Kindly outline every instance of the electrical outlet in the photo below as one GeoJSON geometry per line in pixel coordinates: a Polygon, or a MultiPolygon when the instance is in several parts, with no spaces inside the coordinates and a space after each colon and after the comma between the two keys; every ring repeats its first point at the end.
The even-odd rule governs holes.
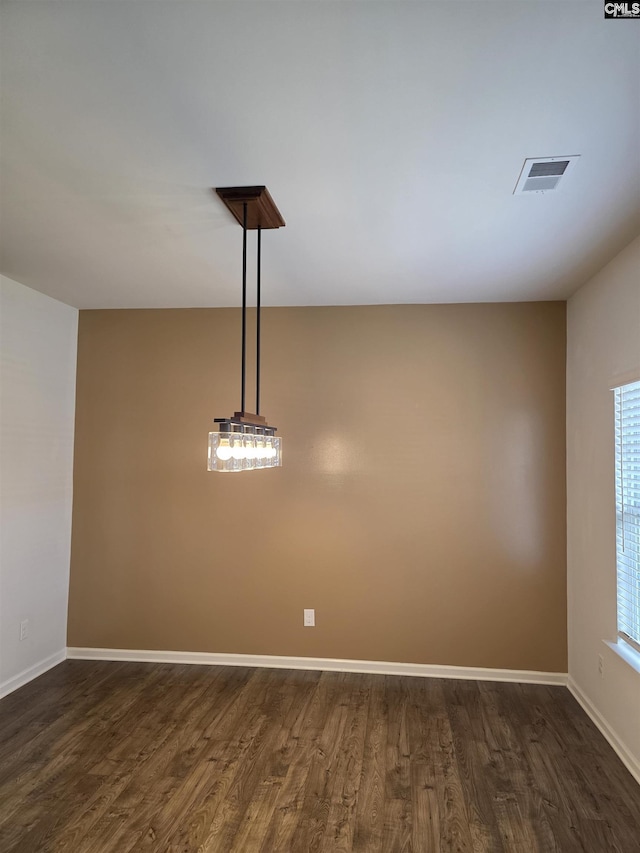
{"type": "Polygon", "coordinates": [[[21,642],[27,639],[29,635],[29,620],[25,619],[20,622],[20,633],[19,638],[21,642]]]}
{"type": "Polygon", "coordinates": [[[304,627],[315,627],[315,609],[304,609],[303,623],[304,627]]]}
{"type": "Polygon", "coordinates": [[[604,674],[604,664],[603,657],[602,655],[598,655],[598,671],[601,678],[603,678],[604,674]]]}

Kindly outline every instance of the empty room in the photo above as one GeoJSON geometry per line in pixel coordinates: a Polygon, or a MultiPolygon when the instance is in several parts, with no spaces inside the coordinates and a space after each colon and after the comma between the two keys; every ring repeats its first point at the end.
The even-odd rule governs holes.
{"type": "Polygon", "coordinates": [[[579,0],[0,0],[0,852],[16,853],[640,853],[640,4],[579,0]]]}

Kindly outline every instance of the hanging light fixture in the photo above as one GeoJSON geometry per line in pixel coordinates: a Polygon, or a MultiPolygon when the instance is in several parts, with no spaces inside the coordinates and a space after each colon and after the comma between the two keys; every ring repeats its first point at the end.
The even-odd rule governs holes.
{"type": "Polygon", "coordinates": [[[282,466],[282,439],[276,436],[276,427],[268,425],[265,418],[260,415],[260,354],[261,262],[261,230],[283,227],[285,223],[265,186],[216,188],[217,193],[243,229],[242,294],[242,348],[241,371],[241,410],[234,413],[232,418],[214,418],[217,428],[209,433],[208,456],[208,471],[234,472],[282,466]],[[246,379],[247,230],[257,230],[257,291],[256,334],[256,398],[255,413],[247,413],[245,405],[246,379]]]}

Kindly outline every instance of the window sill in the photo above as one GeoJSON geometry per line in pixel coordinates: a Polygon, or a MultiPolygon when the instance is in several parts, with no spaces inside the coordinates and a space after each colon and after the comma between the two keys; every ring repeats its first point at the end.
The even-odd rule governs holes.
{"type": "Polygon", "coordinates": [[[640,653],[622,639],[618,639],[617,641],[604,641],[607,646],[627,663],[633,669],[640,674],[640,653]]]}

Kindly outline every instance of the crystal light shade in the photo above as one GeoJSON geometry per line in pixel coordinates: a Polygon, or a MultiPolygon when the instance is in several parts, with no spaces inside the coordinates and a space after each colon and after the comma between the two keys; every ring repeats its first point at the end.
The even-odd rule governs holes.
{"type": "Polygon", "coordinates": [[[209,432],[208,459],[208,471],[235,472],[265,468],[280,467],[282,463],[282,439],[275,436],[273,428],[221,422],[217,431],[209,432]]]}

